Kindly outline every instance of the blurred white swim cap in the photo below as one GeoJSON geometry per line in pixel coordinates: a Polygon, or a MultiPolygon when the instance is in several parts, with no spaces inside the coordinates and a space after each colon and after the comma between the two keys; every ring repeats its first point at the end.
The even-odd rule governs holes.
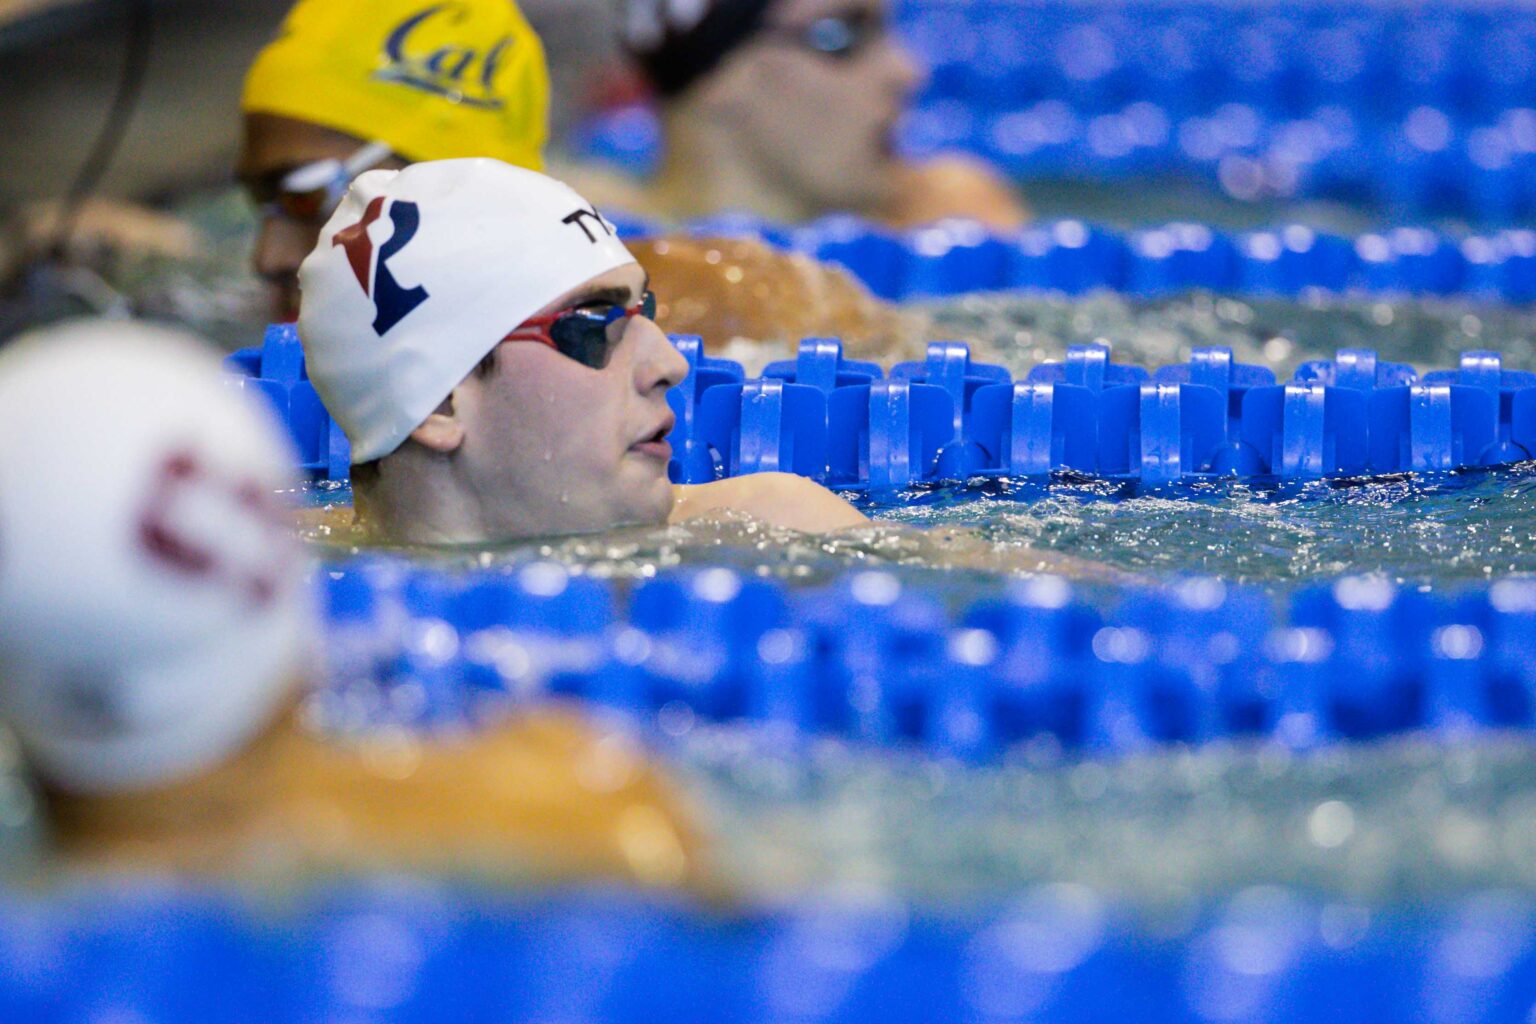
{"type": "Polygon", "coordinates": [[[393,452],[506,335],[551,302],[602,273],[636,262],[595,208],[567,186],[544,175],[488,158],[420,162],[401,170],[374,170],[358,176],[299,271],[302,294],[299,328],[310,376],[324,404],[351,440],[353,463],[367,462],[393,452]]]}
{"type": "Polygon", "coordinates": [[[129,322],[76,321],[32,333],[0,351],[0,710],[43,775],[67,790],[101,792],[148,786],[207,769],[229,756],[264,727],[287,696],[312,638],[309,597],[290,514],[279,491],[292,488],[295,457],[275,418],[259,401],[233,389],[212,353],[191,336],[129,322]]]}

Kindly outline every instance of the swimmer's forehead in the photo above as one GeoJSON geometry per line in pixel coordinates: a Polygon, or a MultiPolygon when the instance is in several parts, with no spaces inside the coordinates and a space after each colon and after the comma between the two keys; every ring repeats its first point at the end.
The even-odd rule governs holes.
{"type": "Polygon", "coordinates": [[[616,268],[590,280],[558,298],[545,307],[546,313],[585,304],[604,304],[629,306],[638,302],[650,286],[649,274],[637,263],[616,268]]]}

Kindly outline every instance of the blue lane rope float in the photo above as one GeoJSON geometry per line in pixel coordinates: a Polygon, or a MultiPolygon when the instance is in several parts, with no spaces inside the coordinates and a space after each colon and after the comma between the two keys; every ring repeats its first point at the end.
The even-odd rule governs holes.
{"type": "Polygon", "coordinates": [[[1517,224],[1533,211],[1532,85],[1536,82],[1535,17],[1525,5],[1447,6],[1429,16],[1401,4],[1317,3],[1283,13],[1261,4],[1052,4],[1039,2],[967,4],[938,0],[902,4],[897,26],[933,75],[908,125],[905,142],[914,153],[970,148],[1020,174],[1114,180],[1139,175],[1195,172],[1239,199],[1308,196],[1375,202],[1403,212],[1454,214],[1517,224]]]}
{"type": "Polygon", "coordinates": [[[1333,903],[1281,887],[1252,888],[1159,924],[1084,885],[1060,883],[1028,887],[987,908],[945,913],[917,907],[881,890],[822,894],[724,912],[677,897],[592,887],[551,894],[492,894],[463,885],[397,877],[327,883],[293,906],[262,909],[249,895],[177,883],[129,890],[99,882],[62,895],[0,891],[0,943],[9,969],[0,974],[0,1016],[15,1021],[118,1019],[184,1024],[376,1019],[385,1007],[391,1022],[576,1020],[590,1024],[697,1024],[782,1021],[900,1024],[937,1021],[1417,1020],[1429,1006],[1442,1024],[1483,1024],[1522,1019],[1529,1007],[1536,960],[1530,940],[1536,915],[1528,895],[1509,891],[1480,892],[1409,910],[1333,903]]]}
{"type": "MultiPolygon", "coordinates": [[[[1283,599],[1201,578],[1124,592],[1106,609],[1056,579],[1030,578],[953,607],[877,571],[807,590],[717,569],[666,572],[629,590],[543,563],[473,574],[371,557],[326,571],[330,678],[316,698],[332,728],[459,721],[481,705],[558,693],[653,720],[762,723],[792,737],[829,735],[986,764],[1017,743],[1045,736],[1082,757],[1240,737],[1299,750],[1408,732],[1449,739],[1536,728],[1536,582],[1520,579],[1432,595],[1352,576],[1283,599]]],[[[1306,1019],[1423,1016],[1464,1024],[1526,1016],[1536,975],[1536,906],[1509,893],[1479,895],[1431,910],[1361,912],[1340,936],[1338,908],[1274,889],[1241,894],[1172,931],[1140,932],[1118,908],[1074,885],[1033,888],[985,919],[931,919],[887,900],[848,906],[821,897],[724,921],[675,902],[605,890],[523,901],[398,880],[332,887],[304,910],[277,919],[229,895],[167,886],[87,887],[63,898],[0,892],[0,1020],[120,1017],[173,1022],[354,1017],[625,1021],[700,1020],[1306,1019]]],[[[1310,197],[1382,204],[1400,221],[1451,214],[1516,226],[1536,218],[1536,13],[1520,4],[1423,10],[1392,4],[1316,2],[1288,11],[1265,5],[1044,3],[1040,0],[901,0],[895,20],[933,73],[903,132],[908,154],[970,149],[1018,176],[1114,180],[1193,171],[1240,200],[1310,197]]],[[[950,342],[889,371],[843,359],[835,340],[817,338],[755,382],[690,338],[674,338],[693,369],[671,395],[677,480],[782,467],[849,490],[884,490],[981,475],[1039,478],[1063,471],[1157,484],[1223,474],[1288,481],[1514,463],[1536,454],[1536,375],[1504,368],[1498,353],[1466,352],[1457,367],[1422,374],[1359,349],[1301,367],[1289,382],[1213,348],[1151,373],[1084,346],[1018,380],[950,342]]],[[[1295,225],[1238,233],[1180,223],[1121,233],[1068,219],[998,236],[961,221],[896,233],[841,215],[796,228],[726,213],[683,228],[696,237],[749,237],[846,266],[883,299],[908,300],[988,290],[1163,296],[1192,288],[1287,299],[1314,292],[1536,301],[1536,231],[1510,230],[1454,235],[1405,226],[1346,238],[1295,225]]],[[[284,418],[308,473],[342,480],[350,467],[346,440],[314,395],[292,327],[273,327],[263,345],[230,358],[238,386],[261,393],[284,418]]],[[[651,113],[631,109],[592,130],[591,149],[637,166],[654,159],[661,138],[651,113]]],[[[616,216],[631,238],[661,227],[616,216]]]]}
{"type": "Polygon", "coordinates": [[[329,566],[322,579],[331,630],[329,682],[316,693],[321,720],[342,731],[377,724],[421,726],[475,716],[478,706],[555,695],[626,712],[644,722],[685,713],[689,721],[770,724],[800,738],[829,735],[863,743],[912,747],[940,757],[982,762],[1043,735],[1080,756],[1125,755],[1160,745],[1243,739],[1301,749],[1419,731],[1453,741],[1494,730],[1536,730],[1536,580],[1515,578],[1433,596],[1374,577],[1348,577],[1273,600],[1256,589],[1200,577],[1125,591],[1107,608],[1054,577],[1023,578],[955,607],[883,570],[853,572],[824,587],[796,587],[719,568],[665,572],[626,591],[547,562],[466,574],[382,556],[329,566]]]}
{"type": "MultiPolygon", "coordinates": [[[[913,157],[968,150],[1019,178],[1114,182],[1138,178],[1193,177],[1243,202],[1314,198],[1386,208],[1396,220],[1449,217],[1506,225],[1528,224],[1536,215],[1536,13],[1523,3],[1441,5],[1430,13],[1405,3],[1315,2],[1284,10],[1258,3],[1214,4],[1180,0],[1132,4],[907,0],[894,6],[894,29],[929,72],[929,83],[903,121],[900,146],[913,157]]],[[[654,109],[629,105],[590,120],[578,135],[583,153],[645,176],[659,165],[663,135],[654,109]]],[[[726,217],[712,219],[711,227],[731,227],[726,217]]]]}
{"type": "Polygon", "coordinates": [[[321,479],[345,480],[350,474],[350,445],[344,433],[325,409],[308,376],[301,342],[294,324],[272,324],[266,330],[261,347],[243,349],[227,357],[225,364],[236,387],[257,392],[267,399],[287,427],[299,454],[300,468],[321,479]]]}
{"type": "MultiPolygon", "coordinates": [[[[689,360],[690,374],[667,397],[678,418],[671,436],[673,481],[692,484],[768,470],[797,473],[841,490],[895,494],[911,487],[981,477],[1041,477],[1067,472],[1153,487],[1223,477],[1282,482],[1497,466],[1524,461],[1536,454],[1536,372],[1505,370],[1498,352],[1463,352],[1460,367],[1419,376],[1411,366],[1379,360],[1371,350],[1341,350],[1333,360],[1304,362],[1285,384],[1266,368],[1237,363],[1227,347],[1196,348],[1188,362],[1153,370],[1115,363],[1104,345],[1074,346],[1060,362],[1038,365],[1016,383],[1005,368],[976,361],[962,342],[934,342],[925,361],[897,364],[887,376],[878,364],[845,359],[838,339],[807,338],[796,359],[769,364],[762,379],[747,380],[739,364],[706,356],[697,337],[679,336],[673,341],[689,360]]],[[[342,480],[350,469],[346,439],[323,409],[304,371],[302,350],[291,325],[275,325],[262,348],[243,350],[228,359],[238,383],[267,397],[290,428],[304,469],[318,477],[342,480]]]]}

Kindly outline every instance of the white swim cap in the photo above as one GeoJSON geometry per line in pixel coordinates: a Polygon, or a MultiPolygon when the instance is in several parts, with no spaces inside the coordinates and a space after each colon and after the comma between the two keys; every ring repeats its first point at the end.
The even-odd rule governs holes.
{"type": "Polygon", "coordinates": [[[33,333],[0,352],[0,710],[41,773],[64,789],[101,793],[150,785],[209,768],[230,755],[266,725],[288,694],[312,636],[311,606],[290,515],[278,491],[293,486],[294,455],[270,411],[229,385],[214,355],[189,336],[128,322],[79,321],[33,333]]]}
{"type": "Polygon", "coordinates": [[[415,164],[402,170],[376,170],[359,175],[299,271],[302,295],[299,329],[311,378],[326,407],[350,439],[354,464],[370,461],[394,451],[508,333],[554,300],[600,274],[636,262],[595,208],[565,185],[546,176],[490,159],[458,159],[415,164]]]}

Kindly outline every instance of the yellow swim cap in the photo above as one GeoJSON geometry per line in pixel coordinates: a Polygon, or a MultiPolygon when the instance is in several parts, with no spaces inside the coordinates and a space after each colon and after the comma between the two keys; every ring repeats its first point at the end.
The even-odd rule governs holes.
{"type": "Polygon", "coordinates": [[[465,157],[490,157],[531,169],[540,169],[548,119],[549,85],[543,47],[513,0],[298,0],[275,39],[258,56],[246,80],[242,104],[244,112],[274,114],[331,128],[368,141],[383,141],[405,159],[420,161],[465,157]]]}

